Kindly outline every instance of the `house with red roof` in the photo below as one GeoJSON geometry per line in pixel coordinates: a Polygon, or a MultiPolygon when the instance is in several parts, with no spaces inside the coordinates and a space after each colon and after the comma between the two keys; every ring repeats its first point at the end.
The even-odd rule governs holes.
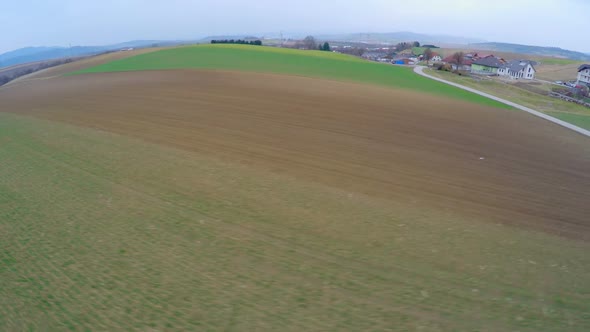
{"type": "Polygon", "coordinates": [[[451,65],[453,70],[464,70],[469,71],[471,70],[471,66],[473,62],[472,58],[465,56],[463,56],[463,60],[461,64],[459,65],[458,66],[457,61],[458,60],[454,59],[453,55],[451,55],[446,57],[441,61],[444,63],[450,64],[451,65]]]}

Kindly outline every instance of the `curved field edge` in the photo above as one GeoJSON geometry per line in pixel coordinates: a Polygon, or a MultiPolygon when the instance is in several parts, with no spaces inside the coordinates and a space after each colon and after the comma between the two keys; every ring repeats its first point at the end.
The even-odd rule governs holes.
{"type": "Polygon", "coordinates": [[[505,109],[512,109],[511,107],[490,99],[416,75],[410,68],[396,66],[366,61],[354,57],[336,53],[315,51],[306,51],[268,47],[233,45],[198,45],[162,50],[115,61],[70,73],[70,75],[93,73],[131,71],[185,69],[189,68],[202,69],[215,69],[262,72],[295,75],[374,84],[395,88],[409,89],[448,97],[505,109]]]}
{"type": "Polygon", "coordinates": [[[189,330],[355,330],[415,329],[436,330],[587,330],[590,326],[588,294],[588,244],[539,233],[463,219],[452,214],[413,209],[396,204],[250,168],[109,133],[10,114],[0,114],[0,230],[0,330],[170,329],[189,330]]]}

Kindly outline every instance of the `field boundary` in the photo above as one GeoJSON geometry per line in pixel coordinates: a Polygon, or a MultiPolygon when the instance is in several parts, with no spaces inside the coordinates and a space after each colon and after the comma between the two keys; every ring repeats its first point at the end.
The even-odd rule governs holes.
{"type": "Polygon", "coordinates": [[[572,124],[540,112],[519,104],[497,97],[487,93],[452,82],[429,75],[424,72],[424,66],[415,66],[413,71],[417,74],[443,83],[477,94],[508,105],[526,112],[549,121],[561,126],[567,128],[585,136],[590,137],[590,131],[579,127],[572,124]]]}

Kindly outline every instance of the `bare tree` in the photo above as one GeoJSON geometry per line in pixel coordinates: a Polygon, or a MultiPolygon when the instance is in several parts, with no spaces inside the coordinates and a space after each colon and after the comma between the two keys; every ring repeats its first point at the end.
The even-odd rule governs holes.
{"type": "Polygon", "coordinates": [[[428,66],[430,60],[432,59],[433,55],[432,49],[428,48],[424,50],[423,55],[423,56],[426,61],[428,66]]]}
{"type": "Polygon", "coordinates": [[[458,70],[460,69],[464,62],[464,53],[462,52],[457,52],[452,55],[452,57],[453,63],[456,64],[458,70]]]}
{"type": "Polygon", "coordinates": [[[317,49],[317,46],[318,44],[313,36],[308,36],[304,38],[303,43],[303,47],[305,47],[307,49],[312,50],[317,49]]]}

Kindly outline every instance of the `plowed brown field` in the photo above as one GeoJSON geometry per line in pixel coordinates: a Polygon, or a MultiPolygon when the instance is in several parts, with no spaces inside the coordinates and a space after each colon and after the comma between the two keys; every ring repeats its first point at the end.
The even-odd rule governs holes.
{"type": "Polygon", "coordinates": [[[313,79],[263,74],[187,70],[183,71],[116,73],[74,76],[27,82],[0,90],[0,109],[103,130],[210,155],[342,189],[412,205],[440,209],[464,216],[558,234],[566,237],[590,240],[590,142],[587,138],[521,112],[496,109],[406,91],[313,79]]]}

